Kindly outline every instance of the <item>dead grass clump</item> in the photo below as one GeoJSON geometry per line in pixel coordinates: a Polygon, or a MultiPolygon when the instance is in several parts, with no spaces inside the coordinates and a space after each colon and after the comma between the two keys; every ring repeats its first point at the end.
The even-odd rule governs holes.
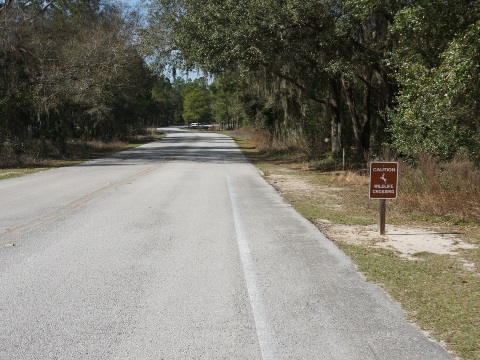
{"type": "Polygon", "coordinates": [[[267,148],[270,142],[270,136],[268,132],[262,129],[259,129],[251,125],[245,125],[238,129],[232,131],[231,134],[234,136],[240,136],[245,139],[254,143],[259,150],[263,150],[263,149],[267,148]]]}
{"type": "Polygon", "coordinates": [[[369,184],[369,178],[366,176],[356,173],[358,172],[350,171],[342,171],[340,172],[335,172],[335,176],[333,179],[337,185],[342,185],[368,186],[369,184]]]}
{"type": "Polygon", "coordinates": [[[460,159],[455,159],[448,163],[443,163],[428,155],[424,155],[419,158],[417,165],[408,165],[403,162],[400,170],[399,187],[402,195],[398,197],[399,205],[413,213],[421,213],[460,222],[480,222],[480,169],[476,168],[473,163],[460,159]]]}
{"type": "Polygon", "coordinates": [[[290,137],[289,139],[279,140],[273,139],[266,129],[260,129],[250,125],[246,125],[232,132],[233,136],[238,135],[252,143],[259,151],[275,158],[279,158],[286,157],[294,159],[305,158],[308,153],[306,145],[294,137],[290,137]]]}
{"type": "Polygon", "coordinates": [[[57,166],[62,166],[66,165],[63,161],[78,161],[87,160],[110,153],[126,146],[127,142],[117,141],[106,142],[98,140],[85,141],[79,140],[71,140],[58,144],[51,141],[36,139],[26,143],[16,144],[10,148],[6,146],[0,147],[0,168],[7,168],[15,167],[28,168],[57,166]],[[63,162],[56,164],[59,161],[63,162]]]}
{"type": "Polygon", "coordinates": [[[70,156],[84,156],[85,152],[97,151],[101,152],[116,149],[120,147],[124,146],[128,143],[119,140],[107,142],[99,140],[81,141],[72,140],[67,143],[66,154],[70,156]]]}
{"type": "Polygon", "coordinates": [[[269,149],[271,142],[271,138],[268,132],[264,130],[260,129],[257,129],[252,126],[247,126],[241,129],[243,134],[248,134],[249,138],[255,143],[259,150],[264,151],[269,149]]]}

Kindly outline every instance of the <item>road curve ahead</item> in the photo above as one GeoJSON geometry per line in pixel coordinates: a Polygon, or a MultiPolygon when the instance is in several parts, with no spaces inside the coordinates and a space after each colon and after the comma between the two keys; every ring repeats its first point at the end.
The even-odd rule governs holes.
{"type": "Polygon", "coordinates": [[[376,286],[365,282],[347,257],[312,225],[297,214],[244,158],[231,138],[218,134],[168,128],[168,137],[132,150],[77,166],[47,171],[20,178],[0,181],[0,359],[363,359],[452,359],[443,349],[406,321],[404,313],[376,286]]]}

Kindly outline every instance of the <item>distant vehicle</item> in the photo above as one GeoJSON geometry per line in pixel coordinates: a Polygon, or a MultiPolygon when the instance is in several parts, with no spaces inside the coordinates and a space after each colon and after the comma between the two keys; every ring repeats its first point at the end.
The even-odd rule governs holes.
{"type": "Polygon", "coordinates": [[[204,129],[208,128],[208,126],[201,123],[190,123],[189,127],[191,128],[198,129],[204,129]]]}

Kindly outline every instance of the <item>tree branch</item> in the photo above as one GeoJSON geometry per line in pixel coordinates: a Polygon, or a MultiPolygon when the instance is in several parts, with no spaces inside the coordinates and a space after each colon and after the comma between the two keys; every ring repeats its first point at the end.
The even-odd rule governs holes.
{"type": "Polygon", "coordinates": [[[14,1],[12,0],[6,0],[4,4],[1,6],[0,7],[0,11],[1,11],[8,8],[11,4],[14,1]]]}

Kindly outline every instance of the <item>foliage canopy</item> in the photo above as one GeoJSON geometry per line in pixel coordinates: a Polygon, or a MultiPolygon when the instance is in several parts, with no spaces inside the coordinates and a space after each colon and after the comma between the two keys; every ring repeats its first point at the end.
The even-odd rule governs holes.
{"type": "Polygon", "coordinates": [[[238,80],[234,97],[244,106],[235,110],[242,122],[253,122],[268,129],[274,141],[300,144],[312,151],[325,151],[324,139],[328,137],[333,153],[343,148],[352,149],[359,155],[378,156],[385,147],[393,148],[401,154],[415,157],[424,151],[447,160],[460,151],[478,162],[479,127],[477,98],[478,88],[478,40],[479,2],[474,0],[451,1],[435,0],[347,0],[340,2],[333,0],[224,0],[152,0],[144,44],[156,44],[156,52],[164,63],[175,58],[175,66],[198,67],[220,78],[233,76],[238,80]]]}

